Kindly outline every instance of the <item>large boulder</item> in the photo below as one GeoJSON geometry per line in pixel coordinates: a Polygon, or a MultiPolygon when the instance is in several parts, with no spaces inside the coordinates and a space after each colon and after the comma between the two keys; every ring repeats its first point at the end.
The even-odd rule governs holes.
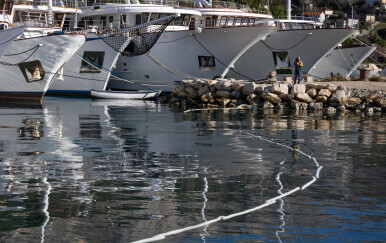
{"type": "Polygon", "coordinates": [[[323,103],[327,101],[328,99],[328,97],[326,96],[322,96],[318,95],[316,98],[316,101],[319,102],[323,103]]]}
{"type": "Polygon", "coordinates": [[[330,92],[334,92],[337,88],[335,85],[329,84],[325,86],[324,89],[328,89],[330,92]]]}
{"type": "Polygon", "coordinates": [[[233,90],[232,89],[232,85],[230,81],[228,80],[222,80],[224,81],[220,82],[222,84],[220,90],[229,91],[233,90]]]}
{"type": "Polygon", "coordinates": [[[181,83],[179,84],[175,87],[175,88],[173,92],[174,94],[178,94],[180,92],[185,90],[185,86],[181,83]]]}
{"type": "Polygon", "coordinates": [[[260,103],[261,99],[261,96],[257,95],[252,93],[253,94],[251,94],[246,97],[246,101],[251,105],[256,106],[260,103]]]}
{"type": "Polygon", "coordinates": [[[293,98],[294,100],[294,97],[288,94],[280,94],[279,97],[280,99],[286,101],[290,103],[293,98]]]}
{"type": "Polygon", "coordinates": [[[200,100],[204,103],[213,103],[214,101],[214,99],[211,93],[207,93],[205,94],[204,94],[200,96],[200,100]]]}
{"type": "Polygon", "coordinates": [[[326,96],[327,98],[331,96],[331,92],[327,89],[322,89],[318,92],[318,96],[326,96]]]}
{"type": "Polygon", "coordinates": [[[317,95],[317,90],[313,88],[311,88],[306,91],[306,92],[311,98],[315,98],[317,95]]]}
{"type": "Polygon", "coordinates": [[[296,110],[307,110],[308,106],[308,104],[306,103],[301,102],[297,100],[292,100],[290,103],[292,108],[296,110]]]}
{"type": "Polygon", "coordinates": [[[198,90],[202,88],[205,84],[206,83],[202,80],[199,79],[195,82],[194,87],[194,88],[198,90]]]}
{"type": "Polygon", "coordinates": [[[272,93],[264,93],[261,95],[263,99],[272,103],[273,104],[279,104],[281,101],[280,97],[276,94],[272,93]]]}
{"type": "Polygon", "coordinates": [[[272,85],[271,92],[279,95],[282,94],[288,94],[288,85],[284,84],[279,84],[275,83],[272,85]]]}
{"type": "Polygon", "coordinates": [[[200,96],[207,93],[210,93],[210,91],[208,87],[209,86],[204,85],[206,86],[201,87],[198,91],[198,95],[200,96]]]}
{"type": "Polygon", "coordinates": [[[186,99],[188,95],[188,93],[184,91],[179,91],[181,92],[178,92],[177,96],[176,94],[177,97],[182,99],[186,99]]]}
{"type": "Polygon", "coordinates": [[[193,87],[190,86],[186,88],[185,91],[186,92],[189,94],[196,93],[197,93],[196,89],[193,87]]]}
{"type": "Polygon", "coordinates": [[[219,98],[226,98],[230,99],[231,97],[231,95],[229,91],[220,90],[216,92],[216,96],[219,98]]]}
{"type": "Polygon", "coordinates": [[[253,93],[254,93],[256,87],[255,83],[251,82],[244,84],[244,86],[242,88],[242,93],[247,96],[253,93]]]}
{"type": "Polygon", "coordinates": [[[376,96],[378,97],[373,98],[373,103],[379,107],[384,108],[386,107],[386,98],[384,97],[376,96]]]}
{"type": "Polygon", "coordinates": [[[234,90],[231,92],[231,96],[234,98],[239,99],[241,96],[242,95],[240,91],[234,90]]]}
{"type": "Polygon", "coordinates": [[[214,85],[219,81],[215,80],[205,80],[205,85],[209,87],[214,85]]]}
{"type": "Polygon", "coordinates": [[[302,102],[310,103],[314,100],[306,93],[297,93],[295,96],[296,99],[302,102]]]}
{"type": "Polygon", "coordinates": [[[333,94],[328,100],[329,104],[332,106],[339,106],[344,105],[347,99],[346,95],[344,90],[340,89],[337,89],[333,94]]]}
{"type": "Polygon", "coordinates": [[[187,89],[188,96],[187,94],[187,98],[192,100],[197,99],[198,95],[197,91],[195,91],[197,90],[190,87],[187,89]]]}
{"type": "Polygon", "coordinates": [[[306,86],[303,84],[296,84],[292,87],[291,91],[291,95],[294,95],[295,96],[300,93],[305,93],[306,91],[306,86]]]}
{"type": "Polygon", "coordinates": [[[323,110],[328,114],[331,114],[336,113],[336,109],[333,107],[328,107],[323,110]]]}
{"type": "Polygon", "coordinates": [[[312,89],[320,90],[324,88],[324,85],[320,84],[318,84],[308,83],[307,86],[309,89],[314,88],[312,89]]]}
{"type": "Polygon", "coordinates": [[[237,91],[241,91],[241,90],[243,86],[240,82],[232,82],[231,86],[232,90],[237,91]]]}

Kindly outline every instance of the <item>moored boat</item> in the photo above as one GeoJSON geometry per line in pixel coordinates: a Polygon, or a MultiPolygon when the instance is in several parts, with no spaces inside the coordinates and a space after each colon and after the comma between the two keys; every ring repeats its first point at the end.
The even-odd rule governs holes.
{"type": "Polygon", "coordinates": [[[136,100],[153,99],[158,97],[160,93],[159,91],[118,91],[102,90],[98,91],[96,90],[91,90],[91,96],[95,98],[110,99],[121,99],[136,100]]]}

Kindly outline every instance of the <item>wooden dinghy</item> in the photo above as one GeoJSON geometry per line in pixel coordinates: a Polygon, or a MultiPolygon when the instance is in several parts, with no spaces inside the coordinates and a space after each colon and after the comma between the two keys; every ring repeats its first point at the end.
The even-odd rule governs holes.
{"type": "Polygon", "coordinates": [[[106,91],[91,90],[91,95],[93,98],[112,99],[121,99],[138,100],[142,100],[156,98],[160,95],[160,91],[116,91],[104,90],[106,91]]]}

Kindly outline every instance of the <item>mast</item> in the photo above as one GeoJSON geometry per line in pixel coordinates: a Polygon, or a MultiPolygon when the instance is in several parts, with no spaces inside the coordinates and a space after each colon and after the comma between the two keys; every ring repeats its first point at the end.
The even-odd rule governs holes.
{"type": "Polygon", "coordinates": [[[291,0],[287,0],[287,19],[290,20],[291,18],[291,0]]]}
{"type": "Polygon", "coordinates": [[[53,21],[52,6],[52,0],[48,0],[48,5],[47,3],[48,11],[48,26],[51,27],[53,26],[53,21]]]}

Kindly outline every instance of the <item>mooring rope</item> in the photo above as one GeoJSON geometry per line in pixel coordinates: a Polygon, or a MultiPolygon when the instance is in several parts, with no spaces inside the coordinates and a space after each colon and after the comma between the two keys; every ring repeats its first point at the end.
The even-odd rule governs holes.
{"type": "Polygon", "coordinates": [[[338,48],[340,52],[341,55],[352,72],[354,72],[355,71],[346,58],[343,53],[342,49],[338,46],[338,48]]]}
{"type": "MultiPolygon", "coordinates": [[[[278,196],[271,198],[267,200],[262,204],[253,208],[240,212],[232,214],[225,216],[220,216],[214,219],[195,225],[179,229],[156,235],[150,238],[143,239],[141,240],[131,242],[133,243],[139,243],[152,242],[162,240],[169,236],[178,234],[195,229],[205,227],[217,222],[222,221],[228,220],[232,218],[251,213],[261,209],[269,206],[275,203],[279,200],[301,190],[304,190],[315,182],[319,178],[320,172],[323,167],[319,165],[315,157],[313,157],[297,149],[291,147],[262,137],[263,136],[253,134],[240,129],[238,132],[242,133],[257,139],[286,148],[287,148],[291,151],[296,152],[303,155],[313,161],[317,168],[315,173],[311,180],[300,187],[297,187],[287,192],[282,193],[278,196]]],[[[233,125],[235,124],[229,123],[233,125]]]]}
{"type": "MultiPolygon", "coordinates": [[[[39,44],[34,47],[26,51],[20,53],[14,54],[10,54],[9,56],[17,55],[25,53],[33,49],[34,49],[34,50],[27,58],[22,61],[19,61],[21,62],[15,64],[4,62],[0,62],[0,64],[7,66],[18,66],[19,63],[22,63],[28,60],[39,48],[39,47],[43,46],[43,44],[39,44]]],[[[6,56],[5,54],[4,56],[6,56]]]]}
{"type": "Polygon", "coordinates": [[[309,32],[305,37],[296,44],[290,47],[282,49],[276,48],[269,46],[262,40],[260,41],[265,45],[271,50],[273,49],[279,51],[286,51],[294,48],[298,46],[299,45],[308,38],[311,34],[309,32]]]}
{"type": "MultiPolygon", "coordinates": [[[[369,48],[373,48],[374,47],[370,46],[367,44],[354,37],[350,37],[353,39],[366,46],[369,48]]],[[[374,51],[384,56],[386,56],[386,54],[377,50],[376,48],[374,51]]]]}
{"type": "Polygon", "coordinates": [[[191,77],[180,74],[173,70],[167,67],[163,64],[148,51],[146,54],[150,59],[158,65],[163,68],[167,71],[179,77],[186,79],[193,79],[195,78],[191,77]]]}

